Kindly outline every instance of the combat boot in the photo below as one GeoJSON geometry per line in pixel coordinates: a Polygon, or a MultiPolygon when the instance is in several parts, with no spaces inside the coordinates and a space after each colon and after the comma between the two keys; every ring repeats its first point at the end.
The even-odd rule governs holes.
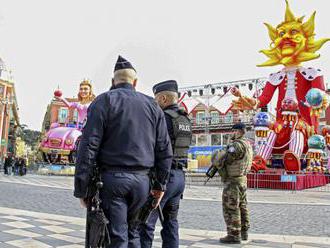
{"type": "Polygon", "coordinates": [[[240,237],[230,236],[232,235],[228,235],[223,238],[220,238],[220,243],[229,244],[240,244],[241,242],[240,237]]]}
{"type": "Polygon", "coordinates": [[[248,232],[247,231],[243,231],[242,229],[241,234],[241,240],[246,241],[248,240],[248,232]]]}

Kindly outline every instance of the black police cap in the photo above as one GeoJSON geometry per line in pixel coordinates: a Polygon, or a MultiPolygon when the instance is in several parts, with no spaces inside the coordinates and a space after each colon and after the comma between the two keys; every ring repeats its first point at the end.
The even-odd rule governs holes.
{"type": "Polygon", "coordinates": [[[117,61],[115,65],[114,72],[118,70],[125,69],[134,69],[132,70],[136,71],[135,69],[130,62],[126,60],[126,59],[119,55],[117,61]]]}
{"type": "Polygon", "coordinates": [[[243,123],[237,123],[233,125],[232,129],[237,130],[241,130],[246,129],[246,125],[243,123]]]}
{"type": "Polygon", "coordinates": [[[159,83],[153,86],[153,93],[156,94],[163,91],[172,91],[178,93],[178,85],[176,81],[174,80],[168,80],[159,83]]]}

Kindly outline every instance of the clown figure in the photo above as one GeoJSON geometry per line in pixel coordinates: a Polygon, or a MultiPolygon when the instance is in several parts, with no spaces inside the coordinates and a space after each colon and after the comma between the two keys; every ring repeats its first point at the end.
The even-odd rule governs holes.
{"type": "Polygon", "coordinates": [[[328,173],[330,173],[330,127],[329,125],[322,127],[322,134],[325,140],[326,145],[327,149],[328,157],[328,161],[326,171],[328,173]]]}
{"type": "Polygon", "coordinates": [[[310,172],[323,172],[325,171],[325,167],[323,165],[323,161],[325,144],[325,140],[323,136],[319,135],[312,135],[308,140],[308,146],[309,148],[306,154],[307,160],[307,171],[310,172]]]}
{"type": "Polygon", "coordinates": [[[297,123],[298,119],[298,104],[296,99],[286,98],[282,101],[281,109],[283,125],[284,128],[288,127],[291,128],[297,123]]]}
{"type": "Polygon", "coordinates": [[[270,116],[268,113],[264,112],[261,112],[257,113],[254,119],[254,124],[256,139],[256,147],[255,147],[258,151],[258,148],[262,145],[266,143],[269,131],[270,121],[270,116]]]}

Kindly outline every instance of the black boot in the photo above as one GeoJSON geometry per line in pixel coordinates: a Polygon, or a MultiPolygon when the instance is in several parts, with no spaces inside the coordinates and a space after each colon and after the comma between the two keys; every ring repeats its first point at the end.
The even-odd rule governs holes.
{"type": "Polygon", "coordinates": [[[248,232],[247,231],[243,231],[242,229],[241,234],[241,240],[246,241],[248,240],[248,232]]]}
{"type": "Polygon", "coordinates": [[[231,244],[240,244],[241,242],[241,241],[240,237],[230,236],[232,235],[227,235],[226,237],[222,238],[220,238],[220,243],[231,244]]]}

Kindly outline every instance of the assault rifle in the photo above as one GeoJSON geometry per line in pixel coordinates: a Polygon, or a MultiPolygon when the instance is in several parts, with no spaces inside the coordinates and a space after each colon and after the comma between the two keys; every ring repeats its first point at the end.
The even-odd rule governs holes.
{"type": "Polygon", "coordinates": [[[218,171],[218,168],[214,165],[212,164],[209,168],[206,173],[207,179],[204,183],[205,186],[209,180],[213,178],[218,171]]]}
{"type": "Polygon", "coordinates": [[[227,158],[227,152],[224,150],[218,151],[220,150],[216,150],[212,155],[211,161],[211,165],[207,171],[206,174],[207,179],[204,184],[205,185],[206,185],[208,181],[214,177],[217,172],[218,172],[221,178],[224,179],[227,175],[226,171],[225,162],[227,158]]]}

